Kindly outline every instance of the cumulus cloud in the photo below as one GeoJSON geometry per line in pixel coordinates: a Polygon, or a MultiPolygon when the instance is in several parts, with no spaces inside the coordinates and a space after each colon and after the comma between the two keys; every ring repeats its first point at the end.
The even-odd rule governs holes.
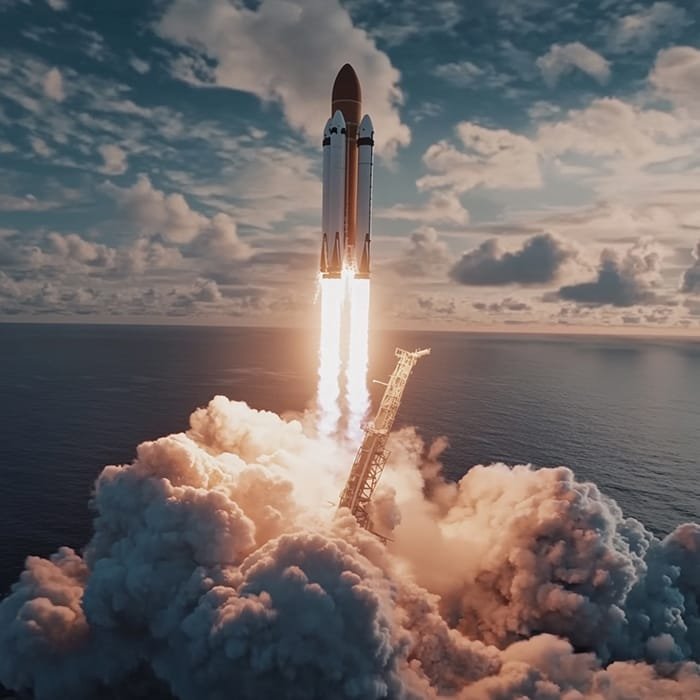
{"type": "Polygon", "coordinates": [[[73,261],[81,264],[96,265],[100,267],[109,267],[115,259],[115,251],[104,244],[89,241],[76,234],[62,234],[55,232],[50,232],[47,236],[47,246],[46,251],[48,255],[55,255],[64,261],[73,261]]]}
{"type": "Polygon", "coordinates": [[[103,159],[103,165],[101,169],[103,173],[116,175],[123,174],[127,169],[127,157],[125,152],[118,146],[112,144],[100,145],[98,150],[103,159]]]}
{"type": "Polygon", "coordinates": [[[453,224],[464,225],[469,222],[469,213],[462,203],[457,193],[448,191],[431,191],[427,202],[421,205],[400,203],[375,211],[375,218],[394,220],[404,220],[438,224],[453,224]]]}
{"type": "Polygon", "coordinates": [[[68,4],[67,0],[46,0],[51,9],[55,11],[63,11],[68,9],[68,4]]]}
{"type": "Polygon", "coordinates": [[[252,255],[252,248],[238,236],[236,222],[226,214],[220,213],[212,217],[209,223],[193,243],[191,249],[194,253],[208,259],[221,261],[226,264],[233,260],[246,260],[252,255]]]}
{"type": "Polygon", "coordinates": [[[655,2],[650,6],[633,13],[625,15],[619,18],[611,31],[608,40],[611,48],[618,50],[643,50],[647,48],[662,36],[674,36],[691,21],[685,9],[675,6],[667,1],[655,2]]]}
{"type": "Polygon", "coordinates": [[[354,26],[348,12],[335,0],[264,0],[253,9],[221,0],[176,0],[168,8],[156,27],[160,36],[190,49],[176,66],[175,75],[197,85],[218,85],[251,93],[266,101],[274,101],[280,104],[289,123],[316,143],[329,110],[329,90],[336,73],[345,62],[352,63],[362,84],[363,100],[372,113],[379,151],[390,155],[410,141],[410,130],[401,121],[398,109],[404,98],[398,84],[400,75],[366,32],[354,26]],[[303,44],[304,51],[297,50],[303,44]]]}
{"type": "Polygon", "coordinates": [[[106,467],[98,477],[93,497],[94,533],[81,555],[65,546],[48,559],[29,557],[20,580],[0,605],[0,683],[13,691],[31,694],[39,700],[140,692],[143,696],[168,695],[182,699],[224,696],[234,687],[239,698],[342,698],[426,700],[449,697],[482,700],[577,698],[583,700],[690,698],[700,693],[700,628],[698,619],[700,527],[687,523],[660,541],[589,483],[577,483],[571,470],[498,465],[473,467],[457,484],[443,480],[438,459],[444,440],[426,450],[412,429],[393,436],[383,492],[375,504],[375,517],[385,523],[394,511],[392,542],[387,546],[358,527],[346,511],[334,519],[329,500],[336,497],[345,474],[337,468],[352,459],[334,444],[309,435],[300,424],[219,396],[190,416],[190,430],[141,444],[132,464],[106,467]]]}
{"type": "Polygon", "coordinates": [[[55,67],[53,67],[45,74],[42,83],[44,93],[48,98],[57,102],[62,102],[65,98],[65,94],[62,75],[59,69],[55,67]]]}
{"type": "Polygon", "coordinates": [[[157,233],[162,235],[168,240],[178,243],[190,243],[208,223],[207,217],[191,209],[184,197],[179,193],[166,194],[155,188],[146,175],[140,175],[136,183],[129,188],[121,188],[109,183],[104,184],[104,189],[119,205],[127,217],[144,233],[157,233]]]}
{"type": "Polygon", "coordinates": [[[497,238],[488,239],[477,248],[464,253],[449,272],[451,279],[461,284],[479,286],[497,286],[513,284],[532,285],[551,283],[556,278],[564,264],[575,259],[577,255],[575,251],[550,234],[540,234],[527,239],[520,250],[512,251],[502,251],[497,238]]]}
{"type": "Polygon", "coordinates": [[[675,46],[670,48],[659,51],[653,68],[649,76],[650,83],[659,95],[669,100],[674,104],[680,107],[700,108],[700,94],[697,89],[700,82],[700,50],[690,46],[675,46]]]}
{"type": "Polygon", "coordinates": [[[660,254],[652,243],[642,242],[630,248],[621,258],[614,250],[606,249],[602,251],[596,278],[591,281],[561,287],[557,293],[558,297],[564,300],[592,306],[609,305],[623,307],[654,302],[658,299],[655,290],[660,281],[660,254]]]}
{"type": "Polygon", "coordinates": [[[576,70],[583,72],[592,77],[601,83],[607,82],[610,76],[610,64],[604,57],[579,42],[563,44],[553,44],[547,53],[537,59],[536,64],[546,82],[551,86],[556,85],[560,78],[576,70]]]}
{"type": "Polygon", "coordinates": [[[449,262],[451,257],[446,243],[440,239],[437,231],[431,227],[422,227],[411,234],[409,243],[404,249],[400,257],[393,261],[391,265],[392,269],[402,276],[417,277],[433,276],[442,272],[449,262]]]}
{"type": "Polygon", "coordinates": [[[503,129],[491,129],[469,122],[459,123],[455,130],[460,143],[456,146],[444,139],[430,146],[423,155],[423,161],[430,172],[417,181],[419,189],[449,188],[459,193],[479,187],[494,189],[527,189],[539,187],[542,183],[536,144],[526,137],[503,129]]]}
{"type": "Polygon", "coordinates": [[[670,113],[652,109],[644,109],[616,98],[595,99],[583,109],[569,111],[564,119],[543,124],[538,131],[537,141],[543,152],[552,155],[571,153],[621,160],[625,162],[641,165],[667,160],[688,154],[688,144],[682,139],[694,125],[670,113]]]}
{"type": "Polygon", "coordinates": [[[686,270],[684,272],[681,279],[680,291],[684,293],[700,293],[700,240],[696,245],[692,253],[695,262],[686,270]]]}

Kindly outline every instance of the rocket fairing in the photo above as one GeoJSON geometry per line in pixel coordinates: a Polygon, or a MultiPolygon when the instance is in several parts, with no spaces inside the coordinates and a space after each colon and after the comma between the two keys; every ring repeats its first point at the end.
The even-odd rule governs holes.
{"type": "Polygon", "coordinates": [[[356,277],[368,279],[370,274],[370,248],[372,183],[374,130],[370,117],[366,114],[360,121],[361,109],[361,90],[357,76],[350,64],[345,64],[338,73],[333,87],[331,105],[332,113],[324,128],[323,139],[323,177],[322,238],[320,260],[320,272],[324,278],[340,278],[343,268],[352,270],[356,277]],[[362,248],[358,255],[357,240],[362,240],[362,248]]]}

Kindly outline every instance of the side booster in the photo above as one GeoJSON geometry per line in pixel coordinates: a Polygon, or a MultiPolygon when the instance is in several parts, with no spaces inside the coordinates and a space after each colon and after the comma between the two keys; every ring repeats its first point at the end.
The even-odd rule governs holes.
{"type": "Polygon", "coordinates": [[[354,70],[349,64],[345,64],[336,77],[332,95],[332,116],[325,125],[323,137],[323,170],[322,237],[320,261],[320,272],[324,278],[340,278],[343,269],[352,269],[356,277],[368,279],[370,275],[370,245],[374,132],[371,118],[367,114],[358,122],[361,111],[361,94],[359,82],[354,70]],[[358,232],[362,239],[362,249],[358,260],[358,232]]]}

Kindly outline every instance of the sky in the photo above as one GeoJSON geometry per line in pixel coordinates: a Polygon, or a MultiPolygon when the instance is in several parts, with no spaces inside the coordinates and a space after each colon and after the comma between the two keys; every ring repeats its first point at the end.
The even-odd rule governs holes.
{"type": "Polygon", "coordinates": [[[373,322],[381,326],[447,329],[496,329],[698,334],[700,319],[700,22],[695,1],[631,2],[627,0],[403,0],[104,0],[0,0],[0,321],[185,323],[313,326],[318,323],[317,278],[320,232],[322,129],[330,111],[330,91],[335,74],[346,61],[355,66],[376,131],[372,304],[373,322]]]}

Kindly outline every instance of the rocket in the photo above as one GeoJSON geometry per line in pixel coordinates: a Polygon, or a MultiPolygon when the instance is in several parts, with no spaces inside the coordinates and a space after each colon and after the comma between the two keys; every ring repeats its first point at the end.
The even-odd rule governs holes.
{"type": "Polygon", "coordinates": [[[350,64],[345,64],[338,73],[333,86],[331,102],[331,116],[326,123],[323,134],[323,167],[322,234],[320,261],[320,272],[325,279],[340,278],[343,269],[351,269],[357,278],[370,279],[370,242],[374,131],[371,119],[368,114],[361,118],[361,89],[356,73],[350,64]],[[358,250],[358,240],[362,240],[362,248],[358,250]]]}

